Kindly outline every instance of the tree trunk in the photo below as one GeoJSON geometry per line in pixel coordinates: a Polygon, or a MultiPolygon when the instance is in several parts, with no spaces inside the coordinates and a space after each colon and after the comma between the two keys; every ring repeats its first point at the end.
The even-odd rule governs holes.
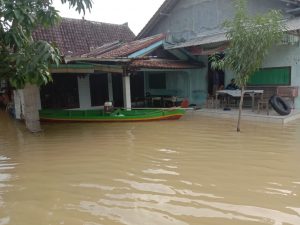
{"type": "Polygon", "coordinates": [[[24,100],[23,107],[23,113],[25,121],[26,127],[29,131],[33,133],[40,132],[41,128],[39,118],[40,100],[40,96],[39,89],[36,85],[26,84],[23,90],[24,100]]]}
{"type": "Polygon", "coordinates": [[[242,111],[244,96],[244,86],[242,86],[241,89],[241,96],[239,106],[239,112],[237,126],[237,132],[238,132],[242,131],[240,129],[240,125],[241,121],[242,111]]]}

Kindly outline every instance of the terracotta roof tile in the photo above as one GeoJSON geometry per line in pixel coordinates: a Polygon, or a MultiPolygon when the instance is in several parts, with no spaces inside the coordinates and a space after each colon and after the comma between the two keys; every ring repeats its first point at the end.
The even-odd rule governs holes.
{"type": "Polygon", "coordinates": [[[76,19],[63,18],[60,24],[54,27],[48,29],[40,28],[35,31],[33,35],[35,40],[45,40],[49,42],[55,43],[62,53],[65,55],[78,56],[90,52],[91,49],[101,46],[106,43],[119,40],[126,41],[131,41],[136,37],[127,25],[120,25],[97,22],[90,21],[81,19],[82,20],[76,19]]]}
{"type": "Polygon", "coordinates": [[[129,42],[120,44],[121,43],[113,43],[102,46],[99,48],[92,50],[90,53],[82,55],[84,57],[88,57],[107,58],[111,58],[126,57],[133,53],[148,47],[153,44],[164,39],[165,39],[165,34],[159,34],[154,36],[153,36],[139,40],[129,42]]]}
{"type": "Polygon", "coordinates": [[[88,53],[81,55],[81,57],[96,57],[105,53],[113,50],[119,47],[124,43],[120,41],[115,41],[113,42],[107,43],[103,45],[100,47],[93,49],[88,53]]]}

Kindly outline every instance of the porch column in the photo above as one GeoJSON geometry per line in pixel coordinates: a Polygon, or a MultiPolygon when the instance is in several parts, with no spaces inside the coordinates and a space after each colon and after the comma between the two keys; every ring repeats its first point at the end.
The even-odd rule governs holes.
{"type": "Polygon", "coordinates": [[[112,78],[112,74],[110,73],[107,74],[108,80],[108,89],[109,101],[112,102],[113,102],[113,87],[112,78]]]}
{"type": "Polygon", "coordinates": [[[130,111],[131,107],[131,98],[130,81],[130,76],[127,74],[123,74],[123,78],[122,76],[123,82],[123,94],[124,104],[124,108],[129,109],[130,111]]]}
{"type": "Polygon", "coordinates": [[[78,76],[77,81],[78,79],[78,86],[79,98],[79,102],[80,108],[90,108],[91,106],[91,101],[90,86],[89,75],[83,76],[85,77],[78,76]]]}

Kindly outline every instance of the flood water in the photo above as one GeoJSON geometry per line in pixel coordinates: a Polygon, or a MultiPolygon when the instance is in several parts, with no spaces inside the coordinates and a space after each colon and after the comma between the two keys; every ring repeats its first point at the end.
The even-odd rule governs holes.
{"type": "Polygon", "coordinates": [[[44,133],[36,135],[29,134],[21,123],[12,120],[0,111],[0,225],[114,225],[118,224],[133,225],[184,225],[188,224],[213,225],[300,225],[300,120],[284,126],[267,123],[252,123],[243,121],[241,133],[235,133],[235,123],[231,120],[221,120],[193,115],[188,115],[177,121],[139,123],[99,124],[43,124],[44,133]]]}

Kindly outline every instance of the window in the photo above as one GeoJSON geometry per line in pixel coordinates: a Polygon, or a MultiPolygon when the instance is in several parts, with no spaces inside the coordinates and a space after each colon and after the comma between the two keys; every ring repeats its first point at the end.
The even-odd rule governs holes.
{"type": "Polygon", "coordinates": [[[149,87],[151,89],[166,89],[166,74],[164,73],[158,73],[154,74],[150,74],[148,75],[149,87]]]}
{"type": "Polygon", "coordinates": [[[265,68],[261,69],[251,76],[248,82],[248,85],[258,85],[256,86],[263,85],[271,85],[269,86],[276,85],[290,85],[291,83],[291,67],[278,67],[276,68],[265,68]]]}

